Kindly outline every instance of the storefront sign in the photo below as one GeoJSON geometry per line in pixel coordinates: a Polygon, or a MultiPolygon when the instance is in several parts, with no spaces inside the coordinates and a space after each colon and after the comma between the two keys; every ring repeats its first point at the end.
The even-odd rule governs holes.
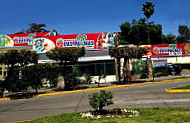
{"type": "Polygon", "coordinates": [[[151,45],[151,47],[152,57],[167,56],[175,56],[186,55],[190,55],[190,45],[188,44],[164,44],[160,45],[151,45]]]}
{"type": "Polygon", "coordinates": [[[154,67],[165,67],[167,63],[167,61],[166,60],[162,60],[160,61],[154,61],[154,67]]]}
{"type": "Polygon", "coordinates": [[[34,50],[38,52],[36,53],[44,53],[48,51],[53,48],[68,47],[83,47],[87,50],[85,51],[100,51],[104,50],[108,51],[109,48],[114,47],[114,38],[117,34],[117,32],[105,33],[94,33],[82,34],[62,35],[51,35],[51,34],[47,32],[48,33],[42,33],[22,34],[14,34],[4,35],[0,35],[0,48],[3,47],[3,48],[16,47],[20,46],[18,47],[30,46],[32,45],[34,50]]]}
{"type": "Polygon", "coordinates": [[[161,54],[172,55],[182,55],[182,48],[177,48],[177,44],[171,44],[167,47],[155,47],[153,48],[153,52],[157,55],[161,54]]]}
{"type": "Polygon", "coordinates": [[[0,35],[0,48],[6,48],[15,47],[32,46],[33,44],[33,42],[36,37],[42,37],[47,35],[48,34],[50,33],[48,32],[46,33],[36,33],[20,34],[14,34],[0,35]]]}
{"type": "Polygon", "coordinates": [[[93,47],[94,47],[94,40],[87,40],[87,35],[78,35],[76,39],[66,39],[58,38],[56,41],[56,46],[59,47],[80,47],[78,46],[85,47],[90,47],[88,46],[93,47]]]}
{"type": "MultiPolygon", "coordinates": [[[[45,36],[42,38],[49,42],[51,42],[51,46],[56,47],[54,48],[75,47],[83,47],[87,50],[85,51],[100,51],[104,50],[109,51],[107,50],[111,47],[114,47],[114,37],[118,34],[116,33],[90,33],[86,34],[77,34],[67,35],[49,36],[45,36]]],[[[33,46],[37,53],[44,53],[49,50],[43,50],[45,45],[44,44],[45,41],[39,41],[43,39],[36,38],[34,42],[35,42],[33,46]],[[38,45],[41,44],[36,42],[41,42],[42,44],[42,46],[38,45]],[[41,47],[40,49],[38,48],[41,47]]],[[[49,44],[48,42],[48,46],[50,46],[49,44]]],[[[53,48],[51,47],[52,48],[47,48],[49,49],[53,48]]]]}

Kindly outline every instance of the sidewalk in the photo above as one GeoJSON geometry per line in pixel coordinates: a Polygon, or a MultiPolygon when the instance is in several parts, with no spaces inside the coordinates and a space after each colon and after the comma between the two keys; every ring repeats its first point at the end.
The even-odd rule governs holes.
{"type": "MultiPolygon", "coordinates": [[[[155,82],[164,80],[168,80],[181,78],[186,77],[190,77],[190,75],[180,75],[174,76],[170,75],[168,76],[162,76],[155,78],[154,77],[154,81],[153,80],[153,78],[143,79],[137,79],[134,81],[129,82],[127,85],[144,83],[146,82],[155,82]]],[[[36,95],[34,90],[32,90],[28,92],[9,93],[5,93],[4,96],[4,97],[8,97],[8,98],[10,97],[12,99],[22,99],[35,97],[36,95]]],[[[97,88],[98,86],[98,84],[82,84],[77,86],[79,87],[75,90],[72,91],[80,91],[82,89],[97,88]]],[[[64,93],[68,91],[55,91],[52,89],[39,89],[37,96],[38,95],[42,94],[55,93],[59,92],[61,93],[63,92],[64,93]]],[[[112,83],[101,83],[100,82],[99,87],[105,87],[121,85],[121,84],[116,83],[118,82],[114,82],[112,83]]],[[[71,90],[70,92],[72,92],[71,90]]]]}
{"type": "MultiPolygon", "coordinates": [[[[141,79],[137,79],[128,83],[129,84],[140,83],[147,82],[156,82],[157,81],[168,80],[181,78],[190,77],[190,75],[177,75],[175,76],[170,75],[166,76],[161,76],[154,78],[154,81],[153,80],[153,78],[141,79]]],[[[98,87],[98,84],[86,84],[83,84],[79,85],[79,87],[84,88],[89,88],[98,87]]],[[[114,83],[100,83],[100,85],[99,83],[100,87],[105,87],[114,85],[118,85],[118,83],[116,82],[112,82],[114,83]]]]}

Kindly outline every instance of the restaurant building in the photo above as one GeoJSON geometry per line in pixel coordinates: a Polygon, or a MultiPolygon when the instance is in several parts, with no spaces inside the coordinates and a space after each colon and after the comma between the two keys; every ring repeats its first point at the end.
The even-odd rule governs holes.
{"type": "MultiPolygon", "coordinates": [[[[49,59],[45,54],[48,51],[55,48],[74,47],[85,47],[86,53],[84,57],[80,58],[78,63],[76,65],[81,73],[87,73],[93,76],[93,81],[97,80],[100,73],[107,74],[106,82],[116,81],[115,74],[115,59],[110,57],[108,52],[109,48],[114,47],[114,38],[117,34],[117,32],[103,33],[87,33],[79,34],[61,35],[57,35],[53,32],[49,32],[45,33],[41,33],[19,34],[12,34],[0,35],[0,53],[8,50],[15,49],[19,50],[24,49],[32,50],[36,51],[39,56],[38,63],[49,63],[56,62],[49,59]]],[[[179,64],[190,64],[190,44],[188,43],[186,44],[170,44],[148,45],[139,45],[134,47],[145,47],[149,51],[146,55],[142,57],[141,64],[146,62],[147,58],[151,58],[152,67],[157,67],[165,65],[168,63],[179,64]]],[[[0,80],[4,77],[6,73],[6,66],[2,65],[0,68],[0,80]]],[[[123,67],[122,59],[120,63],[123,67]]],[[[123,68],[120,72],[122,73],[123,68]]]]}

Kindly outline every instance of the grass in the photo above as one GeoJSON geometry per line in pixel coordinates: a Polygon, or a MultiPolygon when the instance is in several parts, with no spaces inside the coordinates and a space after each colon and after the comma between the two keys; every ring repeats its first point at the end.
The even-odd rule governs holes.
{"type": "Polygon", "coordinates": [[[55,116],[52,116],[35,120],[33,121],[28,121],[24,123],[27,123],[66,123],[105,123],[122,123],[126,122],[131,123],[145,123],[149,122],[152,123],[156,122],[163,123],[173,123],[180,122],[178,123],[185,122],[190,122],[190,111],[187,109],[183,108],[167,109],[158,108],[155,108],[151,109],[134,109],[137,110],[140,112],[140,116],[136,118],[128,118],[124,117],[120,118],[110,118],[92,119],[85,119],[81,118],[80,113],[73,113],[63,114],[55,116]]]}

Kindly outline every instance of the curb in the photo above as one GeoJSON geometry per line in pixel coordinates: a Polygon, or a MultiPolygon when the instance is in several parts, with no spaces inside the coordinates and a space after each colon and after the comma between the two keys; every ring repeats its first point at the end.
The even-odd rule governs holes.
{"type": "Polygon", "coordinates": [[[0,98],[0,101],[6,101],[11,100],[11,98],[0,98]]]}
{"type": "MultiPolygon", "coordinates": [[[[116,88],[129,87],[144,85],[155,84],[163,83],[172,82],[180,81],[185,80],[190,80],[190,78],[186,78],[184,79],[180,79],[168,80],[164,80],[156,82],[152,82],[138,83],[127,85],[117,85],[105,87],[96,88],[92,88],[80,90],[68,91],[57,92],[42,94],[34,95],[33,98],[40,97],[48,96],[59,95],[66,94],[75,93],[84,92],[98,90],[103,90],[116,88]]],[[[5,101],[12,100],[14,99],[8,98],[0,98],[0,101],[5,101]]],[[[176,93],[176,89],[175,92],[172,90],[166,89],[165,92],[170,93],[176,93]]],[[[185,92],[190,92],[190,90],[186,90],[185,92]]],[[[25,97],[22,98],[25,99],[25,97]]]]}
{"type": "Polygon", "coordinates": [[[176,90],[172,89],[165,89],[165,92],[168,93],[190,93],[190,89],[179,89],[181,90],[174,89],[176,90]]]}

